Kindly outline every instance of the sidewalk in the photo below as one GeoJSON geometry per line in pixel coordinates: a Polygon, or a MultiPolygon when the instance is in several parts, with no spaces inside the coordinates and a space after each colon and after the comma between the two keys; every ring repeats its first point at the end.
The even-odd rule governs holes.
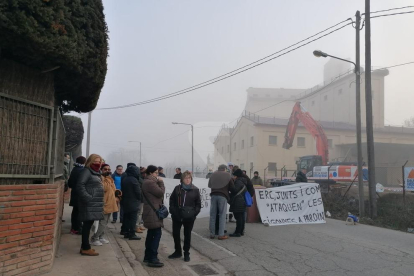
{"type": "MultiPolygon", "coordinates": [[[[107,237],[110,243],[102,246],[93,247],[100,255],[95,257],[89,256],[84,256],[80,255],[79,251],[81,243],[81,235],[74,235],[70,234],[70,229],[71,225],[70,220],[70,215],[73,208],[65,204],[64,214],[63,217],[65,221],[62,225],[62,233],[59,248],[51,272],[43,275],[52,276],[67,276],[71,275],[82,276],[136,276],[136,271],[140,271],[139,267],[133,269],[113,236],[111,231],[107,232],[107,237]]],[[[109,225],[110,228],[114,227],[113,225],[109,225]]],[[[141,273],[140,276],[144,276],[146,275],[141,273]]]]}
{"type": "MultiPolygon", "coordinates": [[[[171,254],[174,248],[174,244],[171,232],[171,221],[166,219],[159,248],[159,257],[165,265],[163,268],[151,268],[146,266],[143,262],[143,253],[145,249],[145,243],[146,231],[142,234],[138,234],[142,239],[138,241],[132,241],[125,239],[119,234],[121,225],[119,222],[113,224],[109,222],[106,236],[111,243],[101,246],[96,246],[92,247],[101,255],[94,257],[80,255],[79,251],[81,243],[81,235],[74,235],[70,234],[70,215],[73,208],[65,204],[64,214],[63,217],[65,221],[62,225],[62,234],[58,252],[57,252],[52,271],[43,275],[48,276],[128,276],[159,276],[163,275],[178,276],[210,276],[208,275],[220,276],[229,275],[228,271],[219,263],[206,257],[192,247],[191,252],[191,262],[185,263],[183,259],[169,260],[167,255],[171,254]]],[[[193,242],[200,242],[196,236],[193,242]]],[[[205,241],[201,241],[201,243],[205,245],[205,241]]]]}

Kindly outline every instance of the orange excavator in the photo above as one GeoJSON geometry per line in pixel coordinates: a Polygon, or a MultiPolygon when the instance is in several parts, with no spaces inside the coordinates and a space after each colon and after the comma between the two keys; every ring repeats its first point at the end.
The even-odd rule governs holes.
{"type": "Polygon", "coordinates": [[[318,155],[306,156],[300,158],[298,165],[298,169],[305,169],[310,172],[315,166],[326,166],[328,162],[329,158],[328,141],[325,133],[321,125],[313,119],[311,115],[301,106],[300,102],[297,102],[294,106],[289,120],[285,135],[285,139],[283,144],[283,148],[288,149],[292,147],[294,139],[299,122],[301,122],[312,136],[316,139],[316,146],[318,155]]]}

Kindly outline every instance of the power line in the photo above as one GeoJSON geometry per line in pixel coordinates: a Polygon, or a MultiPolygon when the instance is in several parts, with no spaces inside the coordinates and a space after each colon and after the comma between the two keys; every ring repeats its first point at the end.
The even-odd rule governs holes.
{"type": "Polygon", "coordinates": [[[408,12],[395,13],[389,14],[379,15],[371,17],[370,17],[371,19],[376,18],[389,16],[398,15],[407,14],[414,13],[414,11],[410,11],[408,12]]]}
{"type": "Polygon", "coordinates": [[[150,103],[166,99],[190,92],[204,87],[226,79],[261,65],[300,48],[335,32],[353,23],[351,22],[338,28],[337,28],[330,32],[310,41],[281,54],[280,53],[297,45],[331,29],[351,19],[349,18],[336,24],[307,38],[302,40],[274,53],[256,61],[232,71],[212,79],[179,91],[168,94],[163,96],[140,102],[131,104],[113,107],[95,109],[100,110],[117,109],[131,107],[150,103]],[[274,57],[269,59],[267,58],[274,56],[274,57]],[[276,54],[280,55],[275,56],[276,54]]]}
{"type": "MultiPolygon", "coordinates": [[[[388,11],[397,10],[409,8],[413,8],[414,6],[404,6],[406,7],[393,8],[384,10],[374,11],[375,12],[370,12],[370,14],[378,13],[388,11]]],[[[360,14],[363,15],[365,15],[365,13],[360,14]]]]}

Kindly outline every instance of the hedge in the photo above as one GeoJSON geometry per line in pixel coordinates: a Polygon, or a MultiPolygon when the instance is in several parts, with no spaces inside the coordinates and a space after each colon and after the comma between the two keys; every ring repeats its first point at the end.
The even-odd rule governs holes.
{"type": "Polygon", "coordinates": [[[44,71],[53,69],[56,96],[57,104],[61,106],[64,111],[88,112],[95,108],[104,83],[107,70],[108,41],[107,28],[103,11],[103,5],[101,0],[2,0],[0,4],[0,44],[1,56],[44,71]]]}

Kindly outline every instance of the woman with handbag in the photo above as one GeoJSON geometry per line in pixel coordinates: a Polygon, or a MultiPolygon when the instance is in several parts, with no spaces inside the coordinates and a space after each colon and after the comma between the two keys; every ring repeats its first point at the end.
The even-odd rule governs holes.
{"type": "Polygon", "coordinates": [[[234,233],[229,235],[231,237],[240,237],[244,235],[245,221],[246,203],[245,199],[245,195],[244,195],[247,190],[247,181],[243,175],[242,169],[238,169],[233,173],[234,179],[234,187],[230,191],[230,212],[233,212],[234,216],[236,220],[236,228],[234,233]]]}
{"type": "Polygon", "coordinates": [[[201,199],[199,189],[192,184],[192,176],[190,172],[186,171],[181,175],[181,184],[176,186],[171,194],[169,206],[172,219],[173,236],[175,247],[175,252],[168,257],[169,259],[182,258],[182,251],[180,235],[181,226],[184,226],[184,261],[189,263],[190,259],[189,251],[191,243],[191,234],[196,216],[200,213],[201,207],[201,199]]]}
{"type": "Polygon", "coordinates": [[[158,249],[162,233],[161,228],[163,225],[163,218],[165,218],[168,212],[164,215],[160,213],[166,208],[163,204],[163,200],[165,191],[165,187],[162,178],[158,177],[158,167],[151,165],[147,167],[145,179],[142,186],[143,199],[144,205],[142,218],[144,222],[144,226],[148,229],[146,238],[144,262],[148,263],[148,266],[153,267],[162,267],[164,264],[159,261],[158,257],[158,249]]]}

